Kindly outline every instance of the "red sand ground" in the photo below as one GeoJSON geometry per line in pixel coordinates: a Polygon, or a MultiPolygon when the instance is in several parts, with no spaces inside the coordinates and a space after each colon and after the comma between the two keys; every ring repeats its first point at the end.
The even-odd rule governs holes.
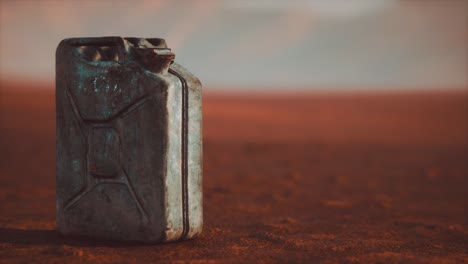
{"type": "Polygon", "coordinates": [[[454,263],[468,262],[468,94],[464,92],[434,92],[381,94],[359,93],[350,94],[248,95],[206,95],[204,101],[204,210],[205,224],[203,234],[197,239],[185,242],[159,245],[130,244],[59,237],[55,231],[55,125],[53,92],[37,92],[9,85],[0,91],[0,262],[110,263],[183,262],[188,261],[201,263],[210,262],[274,263],[295,262],[431,262],[454,263]]]}

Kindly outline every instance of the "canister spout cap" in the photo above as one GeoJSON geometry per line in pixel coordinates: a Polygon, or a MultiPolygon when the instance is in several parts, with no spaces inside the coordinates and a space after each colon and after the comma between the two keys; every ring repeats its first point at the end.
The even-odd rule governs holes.
{"type": "Polygon", "coordinates": [[[169,67],[173,62],[175,56],[168,47],[164,39],[156,38],[151,38],[147,39],[141,38],[124,38],[129,44],[129,50],[134,60],[141,65],[146,69],[154,73],[159,73],[163,74],[167,73],[169,67]]]}

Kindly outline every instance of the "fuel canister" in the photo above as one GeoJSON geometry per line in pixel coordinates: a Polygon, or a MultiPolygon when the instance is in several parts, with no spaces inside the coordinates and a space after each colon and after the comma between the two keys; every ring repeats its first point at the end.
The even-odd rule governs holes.
{"type": "Polygon", "coordinates": [[[180,65],[174,62],[175,55],[167,46],[164,39],[146,38],[101,37],[97,38],[77,38],[65,39],[59,45],[56,52],[56,183],[57,228],[62,235],[74,235],[115,240],[150,242],[162,242],[189,239],[201,233],[203,220],[202,209],[202,99],[201,84],[197,78],[180,65]]]}

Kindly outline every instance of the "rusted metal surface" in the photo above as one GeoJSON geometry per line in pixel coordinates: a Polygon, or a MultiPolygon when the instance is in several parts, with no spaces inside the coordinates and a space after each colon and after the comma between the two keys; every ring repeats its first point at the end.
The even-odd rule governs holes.
{"type": "Polygon", "coordinates": [[[173,62],[175,56],[162,39],[105,37],[64,39],[57,49],[56,59],[57,163],[57,226],[60,233],[67,235],[81,235],[107,239],[153,242],[181,240],[194,237],[200,233],[203,224],[202,207],[202,192],[201,85],[198,79],[181,66],[173,62]]]}

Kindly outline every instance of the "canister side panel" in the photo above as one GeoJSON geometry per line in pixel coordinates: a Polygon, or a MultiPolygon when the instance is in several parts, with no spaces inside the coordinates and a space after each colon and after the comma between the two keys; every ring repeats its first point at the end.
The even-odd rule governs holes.
{"type": "Polygon", "coordinates": [[[187,132],[187,152],[186,156],[187,176],[186,182],[187,186],[187,206],[186,206],[188,221],[188,227],[184,238],[193,238],[201,233],[203,224],[202,173],[202,89],[200,81],[193,75],[180,65],[176,63],[171,65],[171,70],[183,79],[187,87],[186,101],[187,113],[187,132]]]}
{"type": "Polygon", "coordinates": [[[167,154],[165,158],[166,164],[166,172],[164,177],[165,199],[165,218],[166,216],[165,241],[171,241],[178,240],[182,235],[184,230],[183,207],[182,165],[182,92],[182,85],[179,79],[172,75],[167,76],[171,84],[168,89],[167,95],[168,99],[168,104],[166,104],[168,121],[167,128],[167,154]]]}

